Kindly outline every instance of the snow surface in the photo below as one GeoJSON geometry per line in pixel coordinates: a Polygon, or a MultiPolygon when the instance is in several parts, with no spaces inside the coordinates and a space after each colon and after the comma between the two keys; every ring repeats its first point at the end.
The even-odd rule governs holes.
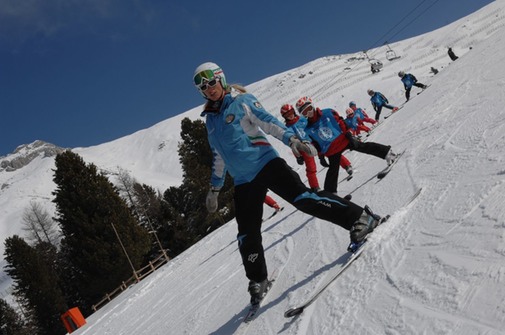
{"type": "MultiPolygon", "coordinates": [[[[411,101],[378,128],[368,140],[391,145],[396,152],[406,149],[406,153],[382,182],[374,180],[353,193],[353,202],[367,204],[379,214],[392,214],[391,220],[372,234],[368,250],[299,317],[287,319],[282,316],[286,310],[299,304],[326,281],[344,260],[349,237],[343,229],[300,212],[274,195],[285,210],[263,224],[263,241],[270,273],[276,273],[276,281],[256,319],[246,327],[241,324],[248,302],[247,283],[235,239],[237,223],[231,221],[87,318],[87,324],[73,335],[166,334],[504,334],[505,326],[505,229],[505,125],[503,108],[505,101],[505,0],[499,0],[469,16],[433,32],[390,45],[402,58],[391,63],[385,59],[385,48],[369,51],[384,63],[383,71],[372,76],[368,62],[359,60],[360,53],[325,57],[248,86],[268,110],[278,117],[279,106],[305,95],[312,96],[317,106],[334,108],[343,113],[349,100],[353,100],[373,114],[366,93],[368,87],[382,92],[397,106],[404,102],[403,87],[396,73],[400,70],[414,73],[421,82],[432,86],[419,96],[419,88],[413,88],[411,101]],[[405,201],[421,186],[423,191],[414,202],[404,208],[405,201]],[[452,63],[446,52],[449,45],[460,58],[452,63]],[[429,72],[431,65],[441,71],[435,76],[429,72]]],[[[139,180],[164,190],[167,186],[179,184],[182,176],[176,152],[181,118],[198,118],[200,107],[181,115],[118,140],[94,147],[74,149],[86,160],[112,173],[119,165],[139,180]]],[[[51,202],[53,159],[37,159],[20,171],[0,173],[1,236],[6,237],[21,230],[15,223],[30,197],[51,202]]],[[[339,184],[339,194],[345,195],[385,166],[384,161],[361,153],[346,152],[355,170],[354,179],[339,184]]],[[[273,138],[273,144],[304,179],[304,170],[297,165],[288,148],[273,138]]],[[[325,178],[323,169],[319,174],[321,183],[325,178]]],[[[272,211],[265,207],[265,217],[272,211]]],[[[241,74],[228,74],[229,79],[241,74]]]]}

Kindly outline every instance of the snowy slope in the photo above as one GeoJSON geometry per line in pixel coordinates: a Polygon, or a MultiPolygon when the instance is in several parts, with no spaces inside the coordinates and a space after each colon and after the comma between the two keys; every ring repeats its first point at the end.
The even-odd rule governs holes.
{"type": "MultiPolygon", "coordinates": [[[[505,327],[505,308],[501,305],[505,294],[505,211],[503,207],[505,196],[505,123],[502,108],[505,104],[505,27],[505,4],[504,0],[493,3],[468,17],[433,32],[390,45],[402,58],[390,63],[385,58],[385,47],[368,53],[384,62],[384,70],[372,76],[368,62],[359,60],[360,54],[329,56],[253,84],[248,87],[272,113],[278,116],[279,107],[286,102],[293,103],[302,95],[311,95],[319,107],[334,107],[342,113],[350,99],[371,111],[366,91],[370,88],[383,92],[394,105],[404,103],[403,88],[396,74],[399,70],[414,72],[419,81],[433,85],[418,97],[414,87],[411,101],[399,112],[384,122],[369,140],[392,145],[395,150],[408,150],[387,178],[377,184],[375,180],[353,193],[355,203],[369,205],[380,214],[392,213],[392,219],[374,233],[369,248],[350,270],[298,318],[284,319],[283,312],[304,300],[308,294],[325,282],[335,267],[342,263],[349,234],[336,226],[301,213],[279,199],[285,210],[264,224],[264,244],[269,270],[277,273],[277,280],[258,318],[246,329],[238,328],[248,302],[247,284],[235,241],[236,223],[231,221],[88,318],[88,324],[74,334],[278,334],[502,334],[505,327]],[[401,204],[420,187],[424,188],[420,197],[405,209],[401,204]],[[452,46],[460,60],[451,63],[446,53],[446,46],[452,46]],[[441,71],[435,77],[428,72],[431,65],[441,71]]],[[[163,189],[179,182],[181,174],[176,151],[182,117],[198,118],[199,107],[186,113],[121,139],[95,147],[74,149],[86,159],[113,174],[119,165],[141,181],[163,189]]],[[[40,158],[16,172],[0,171],[0,198],[2,237],[17,231],[13,225],[29,196],[49,202],[53,164],[50,158],[40,158]]],[[[383,160],[353,152],[347,152],[356,172],[354,179],[339,186],[339,194],[345,194],[385,166],[383,160]]],[[[304,172],[294,161],[287,147],[271,139],[281,153],[303,176],[304,172]]],[[[227,74],[230,82],[241,74],[227,74]]]]}

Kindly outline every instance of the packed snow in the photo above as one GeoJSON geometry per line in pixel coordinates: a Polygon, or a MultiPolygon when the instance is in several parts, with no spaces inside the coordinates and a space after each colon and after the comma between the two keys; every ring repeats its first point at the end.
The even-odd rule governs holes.
{"type": "MultiPolygon", "coordinates": [[[[403,87],[396,73],[401,70],[413,73],[422,83],[432,85],[420,95],[421,89],[413,87],[411,100],[400,110],[382,123],[367,140],[391,145],[396,152],[407,151],[383,181],[374,179],[353,193],[353,201],[361,205],[367,204],[379,214],[391,214],[390,220],[374,232],[363,255],[309,307],[300,316],[288,319],[283,316],[285,311],[302,303],[329,279],[347,257],[348,233],[335,225],[304,214],[271,193],[285,209],[263,224],[263,241],[269,270],[275,281],[256,319],[248,325],[242,323],[249,301],[246,279],[236,241],[236,222],[232,220],[88,317],[86,325],[73,333],[77,335],[192,334],[503,334],[505,327],[505,154],[505,68],[505,1],[499,0],[469,16],[433,32],[389,45],[402,58],[390,62],[385,59],[386,48],[371,50],[368,54],[382,61],[385,67],[374,75],[361,53],[325,57],[246,87],[277,117],[282,103],[293,103],[301,96],[310,95],[318,107],[333,107],[343,115],[349,101],[353,100],[373,114],[366,91],[369,87],[385,94],[393,105],[401,105],[405,100],[403,87]],[[460,58],[453,63],[446,54],[450,45],[460,58]],[[410,205],[404,204],[420,187],[423,191],[410,205]],[[430,73],[430,66],[439,69],[439,74],[430,73]]],[[[176,153],[182,117],[199,118],[200,107],[121,139],[95,147],[74,149],[86,160],[111,173],[119,166],[129,171],[139,180],[164,190],[167,186],[178,185],[182,174],[176,153]]],[[[1,236],[6,237],[20,231],[15,222],[31,197],[51,204],[53,158],[39,158],[20,170],[0,173],[1,236]]],[[[346,195],[386,166],[383,160],[356,152],[345,152],[354,167],[354,178],[339,185],[339,195],[346,195]]],[[[305,180],[304,168],[297,165],[288,147],[272,138],[271,142],[305,180]]],[[[240,73],[226,73],[228,82],[240,81],[240,73]]],[[[319,180],[324,181],[325,169],[320,167],[319,180]]],[[[265,206],[264,218],[273,211],[265,206]]]]}

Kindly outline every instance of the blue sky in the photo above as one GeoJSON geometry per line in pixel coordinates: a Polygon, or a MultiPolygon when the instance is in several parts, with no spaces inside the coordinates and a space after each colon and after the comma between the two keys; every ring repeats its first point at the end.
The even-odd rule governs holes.
{"type": "Polygon", "coordinates": [[[64,147],[86,147],[107,142],[143,129],[202,104],[203,100],[192,84],[193,71],[201,62],[215,61],[224,69],[228,81],[246,85],[325,56],[361,51],[437,29],[469,14],[492,2],[488,0],[473,0],[301,1],[218,1],[98,0],[78,1],[70,0],[0,0],[0,98],[1,126],[0,157],[11,153],[19,145],[42,140],[64,147]]]}

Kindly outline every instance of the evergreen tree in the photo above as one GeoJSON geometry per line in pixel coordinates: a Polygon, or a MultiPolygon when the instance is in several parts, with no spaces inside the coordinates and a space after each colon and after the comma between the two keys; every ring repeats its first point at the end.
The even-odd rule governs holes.
{"type": "Polygon", "coordinates": [[[15,235],[5,240],[5,258],[7,262],[6,271],[14,281],[14,289],[13,293],[19,300],[24,308],[32,312],[38,326],[40,335],[50,335],[65,334],[66,332],[64,327],[60,320],[60,315],[68,309],[65,300],[63,293],[59,286],[59,281],[54,266],[54,261],[56,257],[56,250],[54,246],[47,242],[43,242],[34,247],[29,246],[23,239],[15,235]]]}
{"type": "Polygon", "coordinates": [[[30,335],[35,333],[36,329],[30,327],[25,323],[21,317],[4,299],[0,299],[0,335],[30,335]]]}
{"type": "Polygon", "coordinates": [[[103,174],[98,173],[96,166],[92,164],[86,165],[80,156],[69,151],[56,155],[56,168],[53,181],[58,185],[54,192],[57,211],[57,217],[63,236],[61,243],[61,252],[66,261],[65,271],[72,282],[67,282],[67,287],[72,286],[76,287],[79,291],[82,301],[81,307],[85,313],[90,311],[91,306],[102,298],[105,294],[114,290],[124,281],[133,275],[133,271],[140,267],[150,247],[148,232],[139,225],[132,215],[126,204],[119,196],[114,187],[103,174]]]}
{"type": "Polygon", "coordinates": [[[205,206],[205,202],[209,186],[213,156],[208,143],[207,132],[204,122],[200,120],[191,121],[188,117],[181,121],[181,137],[182,141],[179,145],[178,151],[183,172],[183,184],[179,187],[171,187],[164,192],[164,199],[168,204],[171,211],[170,223],[174,229],[174,234],[179,236],[178,241],[185,245],[189,246],[215,228],[234,217],[233,196],[233,190],[231,178],[227,176],[225,184],[220,193],[219,200],[219,213],[209,215],[205,206]]]}

